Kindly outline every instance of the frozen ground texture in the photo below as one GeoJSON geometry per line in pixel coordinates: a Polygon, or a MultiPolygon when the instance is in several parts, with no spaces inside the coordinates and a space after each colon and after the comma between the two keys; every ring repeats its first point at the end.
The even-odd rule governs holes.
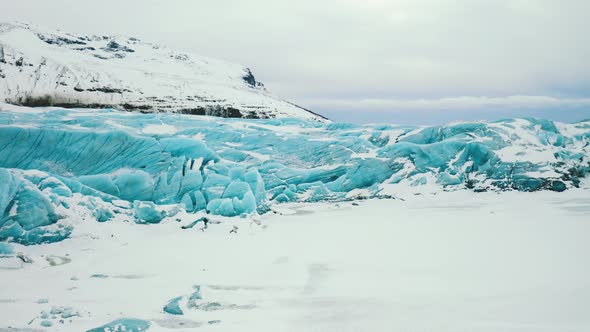
{"type": "Polygon", "coordinates": [[[146,112],[163,111],[231,117],[258,118],[292,117],[311,120],[326,121],[323,117],[291,104],[272,95],[255,78],[251,71],[243,66],[172,50],[162,46],[144,42],[134,38],[115,36],[85,36],[44,29],[24,24],[0,23],[0,101],[18,105],[41,106],[61,105],[68,107],[108,107],[146,112]]]}
{"type": "Polygon", "coordinates": [[[0,331],[84,331],[103,326],[127,326],[127,331],[137,331],[149,325],[148,331],[327,331],[350,332],[362,331],[463,332],[590,332],[590,267],[587,256],[590,251],[590,197],[587,190],[573,189],[560,193],[547,191],[533,192],[476,193],[461,191],[419,195],[407,194],[396,200],[372,200],[336,203],[290,203],[280,206],[280,214],[265,214],[256,223],[239,219],[209,226],[204,232],[196,228],[182,229],[175,221],[148,226],[119,222],[80,224],[68,240],[37,246],[14,245],[15,252],[21,251],[33,263],[25,263],[14,257],[0,260],[0,331]]]}
{"type": "Polygon", "coordinates": [[[0,115],[0,240],[29,244],[59,241],[69,236],[74,226],[82,220],[98,221],[125,220],[153,224],[187,213],[207,213],[229,217],[264,212],[277,203],[331,201],[394,196],[400,191],[412,190],[421,192],[462,189],[478,191],[531,191],[544,190],[561,191],[578,186],[590,170],[590,121],[566,124],[534,119],[510,119],[486,123],[456,123],[445,126],[420,128],[389,125],[369,125],[331,124],[293,119],[244,120],[157,113],[145,114],[106,110],[77,110],[28,108],[2,105],[0,115]]]}

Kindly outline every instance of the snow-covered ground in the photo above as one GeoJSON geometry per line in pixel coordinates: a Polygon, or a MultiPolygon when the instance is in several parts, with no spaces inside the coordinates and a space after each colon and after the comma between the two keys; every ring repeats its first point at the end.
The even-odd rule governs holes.
{"type": "Polygon", "coordinates": [[[230,218],[206,227],[180,228],[193,220],[187,216],[152,226],[113,221],[105,223],[88,222],[77,225],[71,238],[51,244],[15,248],[25,256],[0,259],[0,331],[81,331],[97,327],[121,318],[141,319],[136,324],[150,324],[150,331],[192,330],[199,331],[425,331],[590,331],[590,264],[586,256],[590,251],[590,196],[588,190],[573,189],[562,193],[548,192],[475,193],[468,191],[444,192],[434,195],[402,195],[401,199],[332,203],[292,203],[275,206],[275,211],[256,219],[230,218]],[[184,315],[171,315],[162,310],[174,298],[166,310],[184,315]],[[33,263],[23,263],[29,257],[33,263]]]}

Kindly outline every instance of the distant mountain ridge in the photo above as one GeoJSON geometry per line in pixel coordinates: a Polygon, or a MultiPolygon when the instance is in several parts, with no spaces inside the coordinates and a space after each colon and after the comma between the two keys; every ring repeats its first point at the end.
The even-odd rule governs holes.
{"type": "Polygon", "coordinates": [[[172,50],[162,46],[144,42],[132,37],[108,36],[86,36],[42,29],[31,25],[18,23],[0,23],[0,102],[29,106],[49,106],[99,108],[113,108],[130,111],[153,112],[169,112],[241,118],[282,118],[289,117],[310,120],[327,121],[324,117],[274,96],[256,79],[251,70],[240,65],[172,50]]]}

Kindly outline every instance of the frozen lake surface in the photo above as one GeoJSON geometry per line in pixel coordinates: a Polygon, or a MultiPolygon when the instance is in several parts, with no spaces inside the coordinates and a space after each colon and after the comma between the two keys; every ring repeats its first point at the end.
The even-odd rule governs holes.
{"type": "Polygon", "coordinates": [[[565,192],[503,193],[444,192],[434,195],[407,195],[395,200],[374,200],[340,203],[291,203],[275,207],[275,212],[254,220],[233,218],[190,229],[180,228],[193,220],[171,221],[149,226],[126,222],[86,222],[78,225],[70,238],[58,243],[16,248],[24,255],[0,259],[0,331],[84,331],[115,321],[151,331],[394,331],[590,331],[590,265],[586,256],[590,249],[590,196],[587,190],[574,189],[565,192]]]}

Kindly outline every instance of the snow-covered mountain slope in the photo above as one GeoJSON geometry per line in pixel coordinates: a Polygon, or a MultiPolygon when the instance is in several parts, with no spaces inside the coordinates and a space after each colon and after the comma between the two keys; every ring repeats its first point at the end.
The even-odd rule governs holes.
{"type": "Polygon", "coordinates": [[[269,93],[248,68],[234,64],[180,52],[133,38],[106,36],[82,36],[56,31],[51,31],[24,24],[0,23],[0,102],[29,106],[46,106],[112,108],[147,112],[162,111],[228,117],[257,118],[275,118],[286,117],[324,121],[323,117],[278,98],[269,93]]]}
{"type": "Polygon", "coordinates": [[[293,119],[266,119],[260,120],[224,119],[165,113],[147,114],[102,110],[28,108],[0,104],[0,239],[29,244],[62,240],[69,235],[76,220],[86,219],[102,222],[115,219],[152,223],[175,219],[179,213],[205,213],[230,217],[266,211],[275,204],[291,202],[339,201],[359,198],[390,197],[405,191],[435,191],[465,189],[480,191],[530,191],[547,190],[560,191],[583,186],[590,171],[590,121],[566,124],[537,119],[510,119],[494,122],[457,123],[434,127],[413,127],[389,125],[360,126],[293,119]]]}

